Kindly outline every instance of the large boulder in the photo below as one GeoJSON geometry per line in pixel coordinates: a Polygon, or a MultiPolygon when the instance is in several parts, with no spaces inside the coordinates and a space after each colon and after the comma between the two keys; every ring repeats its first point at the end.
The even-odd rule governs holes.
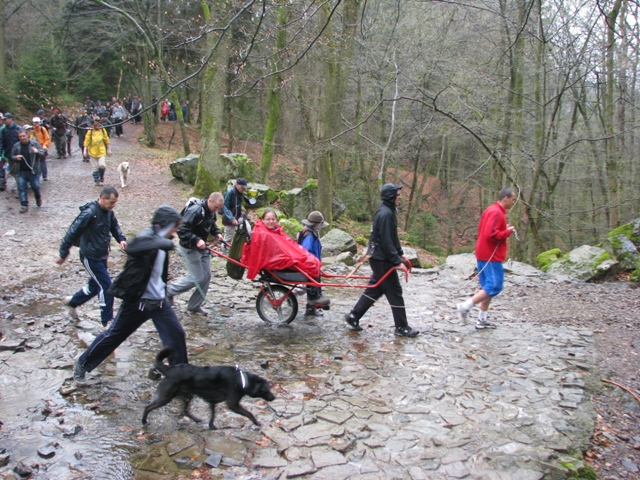
{"type": "Polygon", "coordinates": [[[220,172],[220,177],[223,178],[227,177],[235,180],[240,177],[246,178],[249,182],[250,179],[255,177],[255,171],[256,167],[254,163],[250,160],[246,154],[242,153],[226,153],[221,155],[224,171],[225,172],[220,172]]]}
{"type": "Polygon", "coordinates": [[[562,251],[558,248],[553,248],[555,249],[548,250],[539,254],[536,258],[536,262],[538,266],[541,270],[546,272],[548,268],[552,263],[556,261],[562,257],[562,251]]]}
{"type": "MultiPolygon", "coordinates": [[[[302,188],[295,188],[291,190],[280,192],[281,207],[287,216],[301,220],[307,217],[310,212],[316,210],[317,201],[316,203],[318,185],[317,180],[313,179],[309,179],[302,188]]],[[[332,201],[332,214],[335,221],[346,209],[345,204],[334,198],[332,201]]]]}
{"type": "Polygon", "coordinates": [[[420,268],[422,267],[418,256],[416,250],[410,247],[404,246],[402,247],[404,254],[404,256],[408,259],[411,264],[413,268],[420,268]]]}
{"type": "Polygon", "coordinates": [[[200,154],[191,154],[187,156],[176,160],[169,165],[171,173],[173,177],[191,185],[195,185],[200,154]]]}
{"type": "Polygon", "coordinates": [[[618,264],[603,248],[586,245],[584,245],[569,252],[566,256],[559,260],[550,264],[546,273],[553,274],[564,275],[586,281],[591,281],[599,279],[616,272],[618,264]]]}
{"type": "Polygon", "coordinates": [[[455,255],[451,255],[447,257],[444,264],[440,266],[440,271],[445,274],[448,274],[456,278],[467,278],[474,274],[476,270],[477,262],[474,254],[459,254],[455,255]]]}
{"type": "Polygon", "coordinates": [[[322,246],[322,257],[328,256],[327,257],[339,255],[341,253],[346,252],[350,252],[354,254],[357,252],[357,246],[355,240],[347,233],[339,229],[333,229],[321,238],[322,246]]]}
{"type": "Polygon", "coordinates": [[[608,253],[619,262],[619,267],[621,270],[628,271],[636,269],[640,255],[635,245],[628,237],[623,234],[619,234],[610,236],[603,242],[602,247],[608,253]]]}

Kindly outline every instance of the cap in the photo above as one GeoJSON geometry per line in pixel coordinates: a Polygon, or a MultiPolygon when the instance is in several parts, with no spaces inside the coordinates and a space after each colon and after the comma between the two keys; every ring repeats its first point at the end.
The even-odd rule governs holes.
{"type": "Polygon", "coordinates": [[[8,112],[6,113],[4,113],[4,118],[14,118],[12,114],[8,112]]]}
{"type": "Polygon", "coordinates": [[[80,110],[85,111],[86,111],[86,107],[85,106],[81,106],[80,109],[80,110]]]}
{"type": "Polygon", "coordinates": [[[321,212],[317,211],[313,211],[308,215],[307,219],[302,219],[302,223],[307,226],[312,227],[319,229],[327,227],[329,223],[325,221],[323,216],[321,212]]]}
{"type": "Polygon", "coordinates": [[[41,121],[40,117],[36,117],[38,116],[32,118],[32,123],[40,123],[41,121]]]}
{"type": "Polygon", "coordinates": [[[99,116],[94,116],[93,119],[94,122],[99,122],[101,120],[99,116]]]}
{"type": "Polygon", "coordinates": [[[33,128],[32,125],[28,124],[26,124],[22,127],[24,130],[28,130],[33,128]]]}
{"type": "Polygon", "coordinates": [[[45,113],[43,109],[39,109],[37,112],[38,115],[41,115],[45,113]]]}
{"type": "Polygon", "coordinates": [[[0,120],[4,119],[5,118],[3,114],[1,112],[0,114],[0,120]]]}
{"type": "Polygon", "coordinates": [[[54,111],[54,114],[60,114],[61,112],[59,108],[56,108],[52,111],[54,111]]]}
{"type": "Polygon", "coordinates": [[[248,186],[247,180],[244,178],[241,177],[237,179],[236,184],[241,186],[246,187],[248,186]]]}

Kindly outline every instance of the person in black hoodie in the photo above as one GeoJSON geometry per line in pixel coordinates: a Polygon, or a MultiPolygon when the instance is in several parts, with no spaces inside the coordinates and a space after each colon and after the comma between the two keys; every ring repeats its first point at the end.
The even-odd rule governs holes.
{"type": "Polygon", "coordinates": [[[111,294],[123,300],[118,312],[109,328],[98,335],[86,351],[77,356],[74,363],[74,380],[79,383],[86,382],[86,373],[90,372],[103,362],[114,350],[148,320],[152,320],[164,346],[174,348],[173,354],[169,358],[169,364],[174,365],[188,362],[185,332],[170,304],[166,300],[166,284],[168,276],[168,253],[175,248],[171,239],[177,230],[181,220],[180,214],[171,206],[163,205],[158,208],[152,217],[151,226],[145,229],[126,246],[127,260],[123,270],[115,279],[110,289],[111,294]]]}
{"type": "Polygon", "coordinates": [[[29,140],[26,130],[19,130],[18,135],[19,141],[13,145],[10,164],[10,173],[18,178],[18,189],[21,206],[20,213],[25,213],[28,209],[28,199],[27,186],[30,185],[34,193],[36,203],[39,208],[42,204],[40,185],[41,161],[45,155],[45,151],[36,140],[29,140]]]}
{"type": "Polygon", "coordinates": [[[63,298],[63,302],[72,318],[78,319],[76,308],[97,295],[99,299],[101,314],[101,321],[104,327],[113,317],[113,297],[109,292],[111,280],[107,267],[107,259],[109,254],[112,235],[124,250],[126,246],[126,238],[121,229],[113,211],[119,196],[117,190],[112,186],[106,186],[101,190],[99,200],[87,203],[80,207],[80,213],[69,228],[61,244],[59,251],[59,257],[56,261],[57,265],[62,265],[68,256],[72,246],[80,246],[80,260],[90,276],[88,284],[71,296],[63,298]]]}
{"type": "MultiPolygon", "coordinates": [[[[403,186],[389,183],[383,186],[381,190],[382,203],[378,208],[374,216],[368,251],[370,258],[369,262],[372,272],[368,285],[375,285],[392,267],[398,267],[406,273],[409,262],[405,256],[400,244],[397,233],[397,220],[396,211],[401,199],[400,190],[403,186]]],[[[380,285],[374,288],[367,288],[349,314],[345,315],[345,321],[351,326],[353,331],[362,331],[359,320],[375,302],[379,298],[384,294],[391,307],[395,325],[395,335],[407,337],[415,337],[420,333],[408,325],[402,290],[397,271],[393,271],[380,285]]]]}

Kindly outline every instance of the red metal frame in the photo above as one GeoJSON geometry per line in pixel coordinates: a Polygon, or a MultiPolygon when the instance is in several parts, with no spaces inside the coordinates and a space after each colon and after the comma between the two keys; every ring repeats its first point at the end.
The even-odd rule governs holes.
{"type": "MultiPolygon", "coordinates": [[[[387,271],[385,275],[378,280],[374,285],[354,285],[342,283],[327,283],[319,282],[294,265],[292,269],[305,276],[309,280],[305,282],[297,282],[287,281],[282,279],[272,271],[268,271],[271,276],[281,284],[294,286],[299,285],[317,287],[325,287],[367,288],[376,288],[395,270],[403,270],[402,267],[393,267],[387,271]]],[[[321,277],[325,278],[344,279],[368,279],[370,276],[356,275],[348,275],[330,274],[326,273],[321,270],[321,277]]],[[[216,255],[222,257],[244,268],[248,268],[247,266],[236,260],[229,257],[214,249],[209,249],[216,255]]],[[[408,282],[411,269],[411,265],[405,272],[406,283],[408,282]]]]}

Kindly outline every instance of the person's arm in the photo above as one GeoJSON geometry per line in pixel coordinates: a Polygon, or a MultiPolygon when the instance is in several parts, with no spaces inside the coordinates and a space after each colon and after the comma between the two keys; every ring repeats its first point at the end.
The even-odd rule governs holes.
{"type": "Polygon", "coordinates": [[[231,210],[232,206],[231,204],[233,199],[233,188],[226,192],[224,197],[223,212],[224,217],[230,222],[234,225],[238,223],[237,222],[231,210]]]}
{"type": "Polygon", "coordinates": [[[201,211],[202,206],[198,203],[188,208],[182,218],[182,222],[177,231],[179,237],[183,245],[187,245],[191,249],[198,248],[197,245],[200,241],[204,242],[203,239],[194,233],[194,226],[197,225],[201,211]]]}
{"type": "Polygon", "coordinates": [[[127,245],[126,238],[122,231],[118,221],[112,211],[110,212],[111,222],[110,228],[111,234],[116,240],[119,244],[122,250],[125,250],[127,245]]]}
{"type": "Polygon", "coordinates": [[[490,236],[496,241],[501,241],[507,239],[511,234],[514,228],[508,226],[502,212],[495,211],[490,214],[492,215],[488,224],[491,225],[491,229],[490,236]]]}
{"type": "Polygon", "coordinates": [[[94,215],[93,209],[92,207],[86,208],[81,212],[68,229],[61,243],[59,250],[59,257],[56,261],[56,263],[60,264],[64,263],[70,252],[70,248],[79,240],[85,230],[91,222],[94,215]]]}
{"type": "Polygon", "coordinates": [[[215,237],[219,240],[223,237],[220,230],[217,224],[217,216],[215,212],[213,214],[213,222],[209,232],[211,236],[215,237]]]}

